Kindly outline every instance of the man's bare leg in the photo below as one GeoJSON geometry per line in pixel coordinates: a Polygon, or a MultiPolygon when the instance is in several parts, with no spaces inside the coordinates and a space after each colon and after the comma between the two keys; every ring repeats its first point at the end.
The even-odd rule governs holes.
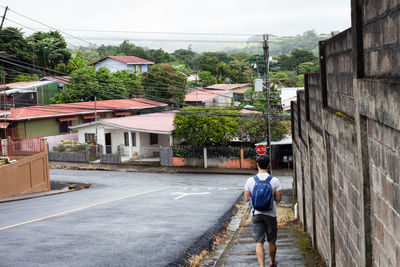
{"type": "Polygon", "coordinates": [[[265,267],[265,258],[264,243],[256,243],[256,253],[260,267],[265,267]]]}
{"type": "Polygon", "coordinates": [[[276,243],[268,243],[268,248],[270,259],[270,265],[274,264],[275,262],[276,251],[277,249],[276,243]]]}

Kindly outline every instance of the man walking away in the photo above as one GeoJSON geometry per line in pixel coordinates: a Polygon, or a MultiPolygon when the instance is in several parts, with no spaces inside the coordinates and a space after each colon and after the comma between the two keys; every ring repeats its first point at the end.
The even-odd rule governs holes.
{"type": "Polygon", "coordinates": [[[275,267],[279,263],[275,262],[277,233],[277,225],[276,210],[274,206],[274,200],[277,204],[281,201],[282,195],[281,188],[279,180],[268,173],[268,169],[270,168],[270,159],[265,155],[258,155],[256,159],[257,161],[257,166],[259,171],[257,175],[248,179],[245,185],[244,199],[247,203],[251,198],[252,210],[252,219],[253,235],[256,246],[256,253],[260,267],[265,267],[265,254],[264,249],[265,235],[267,236],[269,256],[270,256],[270,266],[275,267]]]}

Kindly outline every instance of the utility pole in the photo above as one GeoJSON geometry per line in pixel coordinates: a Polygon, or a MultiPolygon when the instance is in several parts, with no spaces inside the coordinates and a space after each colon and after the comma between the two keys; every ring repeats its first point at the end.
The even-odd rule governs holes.
{"type": "Polygon", "coordinates": [[[6,6],[4,14],[2,18],[2,21],[0,27],[0,31],[2,29],[5,18],[8,10],[8,6],[6,6]]]}
{"type": "Polygon", "coordinates": [[[270,163],[270,174],[272,174],[272,156],[271,137],[270,116],[270,88],[269,67],[269,52],[268,35],[264,34],[263,37],[263,47],[265,63],[266,75],[265,79],[266,93],[266,110],[265,115],[267,131],[267,145],[269,153],[270,163]]]}
{"type": "Polygon", "coordinates": [[[94,97],[95,103],[94,102],[95,118],[95,133],[96,149],[96,156],[98,156],[98,133],[97,116],[97,96],[94,97]]]}
{"type": "MultiPolygon", "coordinates": [[[[1,73],[0,82],[1,86],[3,87],[1,91],[2,91],[2,99],[3,101],[2,108],[0,108],[1,109],[6,110],[6,97],[5,90],[6,92],[5,83],[6,85],[5,76],[4,61],[2,61],[1,69],[1,73]]],[[[0,58],[6,58],[7,54],[5,51],[0,51],[0,58]]]]}

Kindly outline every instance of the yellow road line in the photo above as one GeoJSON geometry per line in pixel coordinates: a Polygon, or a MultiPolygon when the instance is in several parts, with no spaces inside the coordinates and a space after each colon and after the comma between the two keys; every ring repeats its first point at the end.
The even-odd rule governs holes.
{"type": "Polygon", "coordinates": [[[144,192],[137,194],[118,198],[100,202],[89,205],[74,209],[70,210],[43,217],[32,220],[19,223],[3,227],[0,228],[0,231],[3,230],[23,225],[55,217],[67,214],[89,208],[105,204],[130,198],[141,196],[147,194],[158,192],[172,188],[170,187],[166,187],[164,188],[163,188],[151,191],[144,192]]]}

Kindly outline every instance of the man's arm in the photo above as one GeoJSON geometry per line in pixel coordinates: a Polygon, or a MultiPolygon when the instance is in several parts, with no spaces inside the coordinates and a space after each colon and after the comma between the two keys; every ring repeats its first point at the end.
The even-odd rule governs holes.
{"type": "Polygon", "coordinates": [[[246,202],[249,202],[251,196],[251,192],[247,190],[245,190],[244,194],[244,198],[246,202]]]}
{"type": "Polygon", "coordinates": [[[274,194],[274,197],[275,201],[279,203],[282,199],[282,192],[280,189],[278,192],[277,190],[274,194]]]}

